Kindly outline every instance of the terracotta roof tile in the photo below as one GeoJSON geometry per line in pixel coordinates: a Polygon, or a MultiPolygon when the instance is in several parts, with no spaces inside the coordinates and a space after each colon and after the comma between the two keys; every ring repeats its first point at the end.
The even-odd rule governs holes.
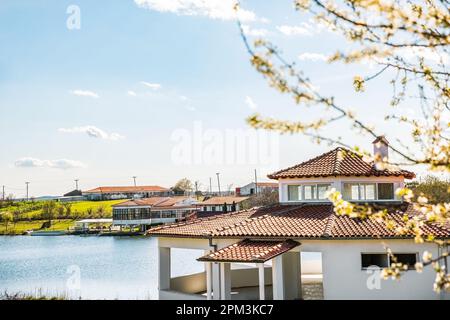
{"type": "Polygon", "coordinates": [[[113,186],[109,187],[101,186],[103,187],[98,187],[94,189],[83,191],[83,193],[97,193],[124,192],[124,193],[131,192],[162,192],[169,191],[169,189],[163,187],[157,186],[113,186]]]}
{"type": "Polygon", "coordinates": [[[221,249],[196,259],[199,261],[224,262],[244,262],[263,263],[300,245],[300,243],[289,239],[284,241],[254,241],[247,239],[221,249]]]}
{"type": "MultiPolygon", "coordinates": [[[[333,205],[281,205],[253,210],[243,211],[231,214],[225,214],[209,218],[193,220],[189,223],[178,223],[150,230],[148,234],[158,236],[174,236],[232,238],[325,238],[329,239],[338,238],[410,238],[412,234],[400,236],[385,227],[384,223],[369,219],[356,219],[346,216],[336,215],[333,210],[333,205]]],[[[399,224],[403,224],[402,217],[405,213],[412,216],[419,213],[413,210],[412,205],[403,204],[389,206],[389,216],[399,224]]],[[[427,225],[422,228],[424,234],[433,234],[438,237],[450,238],[450,229],[435,225],[427,225]]]]}
{"type": "Polygon", "coordinates": [[[403,176],[406,178],[414,178],[415,174],[412,172],[400,169],[389,169],[379,170],[375,167],[374,163],[365,161],[362,156],[350,150],[339,147],[335,149],[302,163],[276,172],[268,175],[270,179],[291,178],[316,177],[339,176],[403,176]]]}
{"type": "Polygon", "coordinates": [[[235,203],[239,203],[248,199],[248,197],[238,197],[229,196],[225,197],[213,197],[197,204],[202,205],[223,205],[224,203],[231,204],[234,202],[235,203]]]}

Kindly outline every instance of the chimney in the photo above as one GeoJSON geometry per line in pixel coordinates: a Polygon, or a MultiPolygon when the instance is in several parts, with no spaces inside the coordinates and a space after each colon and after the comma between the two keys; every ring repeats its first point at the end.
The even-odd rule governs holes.
{"type": "Polygon", "coordinates": [[[389,143],[385,137],[384,134],[383,136],[379,136],[372,142],[373,146],[373,151],[375,160],[387,162],[389,158],[388,157],[388,149],[389,143]]]}

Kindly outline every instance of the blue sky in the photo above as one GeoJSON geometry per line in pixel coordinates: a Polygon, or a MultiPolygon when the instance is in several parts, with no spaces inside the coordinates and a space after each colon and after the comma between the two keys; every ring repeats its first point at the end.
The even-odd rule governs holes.
{"type": "MultiPolygon", "coordinates": [[[[207,153],[209,138],[227,142],[226,131],[250,130],[244,119],[256,111],[263,115],[295,120],[314,117],[322,111],[295,105],[290,99],[269,88],[266,82],[251,66],[236,25],[217,1],[211,1],[210,7],[196,7],[193,0],[153,0],[76,1],[2,0],[0,5],[0,131],[2,152],[0,158],[0,185],[6,185],[6,192],[21,197],[25,191],[25,181],[30,181],[30,195],[64,194],[74,188],[74,179],[79,178],[82,190],[102,185],[130,185],[135,174],[139,184],[171,186],[182,177],[198,180],[204,190],[217,171],[221,173],[222,190],[233,184],[233,188],[251,181],[256,167],[260,181],[271,171],[300,162],[328,150],[328,145],[317,146],[303,136],[270,134],[261,138],[263,143],[270,144],[271,161],[260,160],[243,162],[211,161],[206,156],[196,161],[179,161],[173,153],[180,144],[194,152],[194,127],[200,125],[206,137],[197,150],[207,153]],[[65,24],[69,16],[66,11],[71,4],[80,8],[80,29],[69,30],[65,24]],[[191,144],[173,140],[177,133],[191,135],[191,144]]],[[[382,121],[383,109],[388,105],[391,91],[386,77],[374,80],[363,94],[355,94],[352,87],[352,77],[357,74],[365,75],[377,71],[369,66],[328,65],[319,58],[347,45],[342,38],[313,24],[307,15],[294,12],[291,1],[245,1],[242,6],[256,18],[244,22],[252,33],[262,33],[284,50],[285,56],[294,61],[315,81],[322,92],[333,95],[346,105],[352,106],[362,117],[379,125],[379,132],[398,136],[398,128],[391,128],[382,121]]],[[[358,144],[370,150],[371,137],[356,135],[346,124],[329,128],[330,135],[341,135],[353,144],[358,144]]],[[[227,154],[243,152],[232,143],[222,151],[227,154]]]]}

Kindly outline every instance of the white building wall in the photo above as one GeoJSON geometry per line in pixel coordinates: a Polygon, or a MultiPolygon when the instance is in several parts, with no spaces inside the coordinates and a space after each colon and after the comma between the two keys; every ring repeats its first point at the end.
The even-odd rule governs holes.
{"type": "MultiPolygon", "coordinates": [[[[435,257],[437,253],[437,246],[432,244],[416,244],[411,240],[314,240],[303,240],[299,250],[314,252],[322,252],[322,258],[324,299],[440,299],[441,295],[434,293],[433,288],[435,274],[431,267],[426,267],[422,273],[418,273],[414,270],[407,271],[399,281],[382,279],[378,282],[378,275],[361,268],[361,253],[386,253],[386,246],[392,249],[393,253],[418,253],[420,260],[425,250],[430,251],[435,257]],[[376,283],[380,283],[377,289],[376,283]]],[[[449,294],[445,298],[449,298],[449,294]]]]}

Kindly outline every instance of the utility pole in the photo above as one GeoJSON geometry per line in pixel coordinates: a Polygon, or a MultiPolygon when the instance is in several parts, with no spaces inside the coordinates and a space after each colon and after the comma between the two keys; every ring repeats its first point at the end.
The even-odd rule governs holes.
{"type": "Polygon", "coordinates": [[[3,185],[2,188],[2,198],[4,202],[5,199],[5,185],[3,185]]]}
{"type": "Polygon", "coordinates": [[[78,183],[79,179],[75,179],[74,182],[75,180],[76,189],[74,190],[78,190],[78,183]]]}
{"type": "Polygon", "coordinates": [[[216,173],[217,177],[218,187],[219,192],[219,196],[221,196],[220,182],[220,178],[219,177],[220,173],[216,173]]]}
{"type": "Polygon", "coordinates": [[[134,181],[134,185],[136,188],[136,180],[137,176],[134,176],[132,177],[134,181]]]}
{"type": "Polygon", "coordinates": [[[255,194],[258,195],[258,188],[257,175],[257,171],[255,168],[254,172],[255,178],[255,194]]]}
{"type": "Polygon", "coordinates": [[[198,192],[198,188],[199,182],[197,181],[195,181],[195,195],[197,199],[198,192]]]}
{"type": "Polygon", "coordinates": [[[29,186],[30,182],[25,182],[26,186],[26,199],[28,202],[29,198],[29,186]]]}

